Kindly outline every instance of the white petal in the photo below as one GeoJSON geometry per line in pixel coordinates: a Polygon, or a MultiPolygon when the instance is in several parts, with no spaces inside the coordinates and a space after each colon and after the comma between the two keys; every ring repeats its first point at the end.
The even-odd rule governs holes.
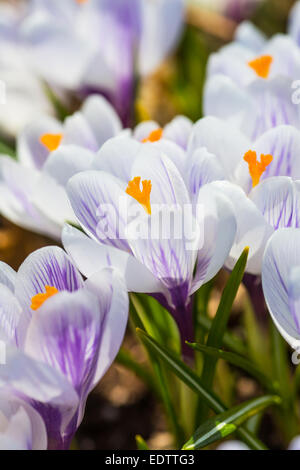
{"type": "Polygon", "coordinates": [[[295,349],[299,347],[300,333],[290,308],[290,286],[292,270],[300,267],[300,242],[299,229],[279,229],[271,238],[266,248],[263,261],[262,278],[264,294],[272,318],[279,331],[289,344],[295,349]]]}
{"type": "Polygon", "coordinates": [[[149,270],[140,263],[131,255],[123,251],[107,246],[101,245],[73,227],[66,225],[63,230],[62,237],[63,244],[66,250],[69,254],[78,268],[86,277],[90,277],[102,268],[107,267],[114,267],[118,269],[125,279],[128,291],[149,293],[162,292],[162,287],[159,281],[153,276],[149,270]]]}

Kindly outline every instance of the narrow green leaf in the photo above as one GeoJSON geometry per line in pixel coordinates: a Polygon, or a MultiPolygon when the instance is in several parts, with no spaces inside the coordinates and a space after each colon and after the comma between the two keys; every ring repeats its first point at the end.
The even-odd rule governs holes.
{"type": "MultiPolygon", "coordinates": [[[[182,361],[179,356],[160,345],[144,331],[137,329],[138,336],[141,340],[152,352],[156,356],[180,378],[187,385],[198,394],[203,401],[216,413],[221,413],[227,410],[226,406],[222,402],[214,393],[206,389],[195,372],[182,361]]],[[[237,432],[240,437],[251,449],[262,450],[266,449],[263,443],[248,431],[241,427],[237,432]]]]}
{"type": "Polygon", "coordinates": [[[136,438],[136,443],[138,450],[150,450],[148,446],[147,445],[146,441],[141,437],[143,436],[137,435],[136,434],[135,440],[136,438]]]}
{"type": "Polygon", "coordinates": [[[57,116],[59,120],[64,121],[66,117],[68,117],[71,113],[62,102],[58,96],[56,94],[48,83],[44,81],[43,84],[45,92],[49,100],[53,106],[55,110],[57,116]]]}
{"type": "MultiPolygon", "coordinates": [[[[241,255],[234,268],[224,289],[218,309],[215,317],[213,320],[208,336],[206,345],[211,347],[220,348],[222,345],[225,332],[232,308],[232,306],[238,290],[243,278],[247,262],[249,252],[249,248],[247,246],[241,255]]],[[[217,358],[207,356],[204,361],[202,376],[202,383],[209,389],[212,387],[214,377],[217,358]]],[[[198,412],[201,420],[204,418],[207,412],[207,407],[200,405],[198,412]]]]}
{"type": "MultiPolygon", "coordinates": [[[[183,441],[183,433],[181,427],[178,422],[171,396],[169,389],[169,386],[164,369],[152,351],[147,345],[143,343],[145,347],[156,378],[161,399],[167,415],[170,426],[175,436],[177,444],[181,445],[183,441]]],[[[130,313],[131,319],[137,328],[141,327],[145,330],[144,320],[150,330],[149,324],[146,320],[147,318],[142,305],[138,300],[136,296],[131,296],[130,313]]]]}
{"type": "Polygon", "coordinates": [[[273,377],[275,376],[279,384],[280,395],[282,398],[282,406],[280,412],[281,427],[287,442],[289,442],[298,432],[299,424],[297,418],[297,410],[298,406],[292,385],[291,377],[290,358],[289,359],[287,344],[280,334],[272,321],[270,321],[272,344],[273,377]]]}
{"type": "Polygon", "coordinates": [[[14,158],[16,157],[16,154],[15,150],[3,142],[0,142],[0,154],[7,155],[14,158]]]}
{"type": "Polygon", "coordinates": [[[217,441],[226,437],[236,431],[246,420],[272,405],[277,405],[281,403],[280,397],[273,395],[267,395],[254,399],[250,400],[245,403],[234,407],[227,411],[209,419],[198,428],[195,433],[183,447],[182,450],[196,450],[207,446],[217,441]]]}
{"type": "Polygon", "coordinates": [[[259,381],[266,389],[272,393],[278,393],[278,384],[273,382],[272,382],[271,378],[264,374],[256,365],[246,358],[235,353],[225,351],[221,349],[214,348],[206,346],[196,343],[192,343],[186,342],[191,348],[204,354],[218,359],[222,359],[240,368],[248,373],[259,381]]]}
{"type": "MultiPolygon", "coordinates": [[[[223,346],[238,354],[245,356],[247,356],[247,349],[245,345],[241,339],[235,335],[230,332],[226,331],[223,338],[223,346]]],[[[207,332],[211,329],[212,324],[212,320],[205,316],[203,315],[198,318],[199,323],[203,329],[207,332]]]]}

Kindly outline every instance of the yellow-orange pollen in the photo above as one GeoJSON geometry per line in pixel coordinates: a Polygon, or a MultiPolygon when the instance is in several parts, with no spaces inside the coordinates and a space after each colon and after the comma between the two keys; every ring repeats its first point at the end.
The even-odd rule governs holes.
{"type": "Polygon", "coordinates": [[[249,62],[248,63],[249,66],[255,71],[258,76],[264,79],[267,79],[269,75],[271,66],[273,62],[273,57],[269,55],[263,55],[249,62]]]}
{"type": "Polygon", "coordinates": [[[87,2],[89,0],[77,0],[75,1],[79,4],[83,4],[87,2]]]}
{"type": "Polygon", "coordinates": [[[40,141],[50,152],[56,150],[59,146],[62,140],[63,136],[62,134],[44,134],[40,137],[40,141]]]}
{"type": "Polygon", "coordinates": [[[142,205],[146,212],[150,215],[151,214],[150,193],[151,195],[152,184],[150,180],[146,180],[142,181],[142,192],[140,188],[141,177],[136,177],[128,183],[128,186],[126,190],[126,193],[132,197],[138,202],[142,205]]]}
{"type": "Polygon", "coordinates": [[[40,293],[31,298],[33,299],[32,300],[31,309],[35,311],[39,309],[43,304],[46,300],[55,295],[59,292],[55,287],[50,286],[46,285],[45,288],[46,293],[40,293]]]}
{"type": "Polygon", "coordinates": [[[261,159],[260,163],[257,159],[257,155],[255,151],[249,150],[244,156],[244,160],[248,163],[249,171],[252,181],[253,187],[257,186],[260,181],[260,179],[262,175],[265,171],[268,166],[272,161],[273,160],[273,156],[268,154],[269,155],[261,155],[261,159]]]}
{"type": "Polygon", "coordinates": [[[161,128],[160,128],[153,130],[148,136],[148,137],[142,140],[142,143],[152,142],[153,143],[159,141],[162,137],[163,133],[163,129],[161,128]]]}

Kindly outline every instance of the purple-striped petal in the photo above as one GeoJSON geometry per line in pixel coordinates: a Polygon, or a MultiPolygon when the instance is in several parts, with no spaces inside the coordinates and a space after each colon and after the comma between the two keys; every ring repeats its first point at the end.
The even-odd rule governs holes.
{"type": "Polygon", "coordinates": [[[262,276],[263,288],[266,301],[273,320],[279,331],[289,344],[295,348],[299,346],[300,336],[299,286],[300,248],[300,236],[299,229],[279,229],[271,238],[266,248],[263,261],[262,276]]]}
{"type": "Polygon", "coordinates": [[[201,187],[208,183],[218,180],[224,180],[224,171],[217,157],[207,151],[206,148],[199,148],[194,152],[186,162],[187,180],[188,188],[190,192],[193,203],[197,202],[199,191],[201,187]]]}
{"type": "Polygon", "coordinates": [[[2,391],[0,394],[0,413],[2,417],[0,420],[1,425],[0,436],[0,450],[47,450],[47,435],[45,425],[40,415],[28,404],[24,401],[20,399],[2,391]]]}
{"type": "Polygon", "coordinates": [[[22,310],[20,304],[14,295],[9,288],[4,285],[0,285],[0,340],[1,340],[8,344],[9,343],[16,345],[18,344],[18,334],[17,330],[20,320],[22,314],[22,310]]]}
{"type": "Polygon", "coordinates": [[[23,263],[19,269],[17,277],[15,292],[16,296],[24,310],[24,314],[30,318],[33,312],[31,309],[32,298],[39,293],[45,293],[45,286],[55,287],[59,292],[64,291],[73,292],[83,287],[83,281],[79,273],[64,251],[58,247],[46,247],[32,253],[23,263]]]}
{"type": "Polygon", "coordinates": [[[200,286],[214,277],[224,264],[229,254],[235,238],[237,227],[235,216],[234,209],[228,197],[226,197],[215,183],[205,185],[199,192],[197,211],[200,211],[201,220],[200,224],[202,244],[199,248],[197,265],[192,287],[191,293],[195,292],[200,286]]]}
{"type": "Polygon", "coordinates": [[[99,352],[104,311],[100,311],[97,298],[83,289],[73,293],[63,292],[58,294],[45,301],[34,316],[28,328],[25,346],[25,352],[36,359],[49,365],[65,376],[77,392],[81,400],[85,399],[93,383],[99,352]]]}
{"type": "Polygon", "coordinates": [[[17,274],[9,265],[1,261],[0,262],[0,284],[2,284],[9,288],[13,293],[15,289],[15,285],[17,274]]]}
{"type": "Polygon", "coordinates": [[[64,247],[80,271],[84,276],[88,278],[94,275],[102,267],[114,267],[118,269],[125,279],[128,292],[132,292],[153,293],[162,291],[162,285],[144,265],[138,261],[130,254],[112,247],[106,245],[102,245],[90,238],[82,232],[70,226],[65,225],[62,235],[62,239],[64,247]]]}
{"type": "MultiPolygon", "coordinates": [[[[74,176],[69,182],[67,188],[69,198],[74,211],[80,223],[83,227],[93,238],[97,239],[102,243],[110,245],[124,250],[129,252],[129,247],[126,238],[126,228],[131,206],[136,207],[139,211],[144,209],[135,200],[126,194],[126,183],[124,184],[108,173],[96,171],[88,171],[74,176]]],[[[137,213],[134,210],[133,214],[137,213]]]]}
{"type": "Polygon", "coordinates": [[[295,210],[296,198],[294,184],[290,177],[274,177],[266,180],[261,183],[252,190],[249,196],[270,225],[276,230],[280,228],[297,227],[297,211],[295,210]]]}
{"type": "Polygon", "coordinates": [[[45,423],[47,430],[49,448],[66,448],[70,443],[70,436],[68,432],[68,427],[76,415],[79,403],[78,396],[73,387],[63,375],[46,364],[29,357],[19,350],[15,349],[7,348],[6,355],[6,363],[0,367],[0,388],[11,395],[16,395],[21,398],[36,409],[41,415],[45,423]]]}

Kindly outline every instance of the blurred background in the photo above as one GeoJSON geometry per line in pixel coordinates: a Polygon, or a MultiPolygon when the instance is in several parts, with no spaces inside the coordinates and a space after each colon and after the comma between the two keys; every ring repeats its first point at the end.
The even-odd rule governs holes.
{"type": "MultiPolygon", "coordinates": [[[[135,104],[136,120],[154,119],[163,125],[177,114],[183,114],[195,121],[202,117],[202,92],[205,79],[207,59],[211,53],[232,40],[235,29],[241,20],[248,18],[268,36],[285,31],[289,11],[293,4],[293,0],[187,0],[186,26],[182,38],[176,53],[150,77],[140,83],[135,104]]],[[[118,362],[114,365],[99,386],[92,394],[89,399],[85,418],[77,434],[74,447],[81,449],[136,449],[135,436],[140,433],[152,449],[168,449],[171,445],[171,437],[167,431],[163,414],[153,393],[132,373],[121,364],[123,361],[121,357],[118,362]]],[[[10,264],[16,270],[28,254],[42,246],[53,244],[52,241],[14,226],[2,218],[0,222],[0,260],[10,264]]],[[[257,384],[250,379],[236,372],[234,379],[228,375],[225,364],[219,361],[219,365],[221,381],[218,385],[221,395],[228,403],[251,398],[257,394],[257,384]]],[[[141,347],[128,331],[124,347],[147,370],[147,364],[141,347]]],[[[4,153],[15,150],[15,139],[7,133],[5,126],[0,125],[0,152],[4,153]]],[[[272,448],[280,448],[280,437],[269,432],[271,425],[267,418],[262,428],[265,442],[272,448]]],[[[219,278],[213,291],[209,305],[209,313],[213,316],[220,297],[220,289],[223,284],[223,274],[219,278]]],[[[234,318],[238,318],[243,297],[242,288],[235,304],[234,318]]],[[[1,64],[5,61],[5,49],[0,49],[0,80],[4,80],[1,64]]],[[[22,5],[22,0],[0,0],[0,5],[7,4],[22,5]]],[[[35,106],[30,97],[26,96],[26,87],[22,99],[30,106],[35,106]]],[[[74,112],[80,103],[73,103],[68,112],[74,112]]],[[[51,102],[48,107],[55,111],[55,103],[51,102]]],[[[19,73],[21,77],[24,72],[20,63],[19,73]]],[[[0,112],[5,118],[5,105],[0,112]]],[[[239,328],[233,319],[233,328],[239,328]]]]}

